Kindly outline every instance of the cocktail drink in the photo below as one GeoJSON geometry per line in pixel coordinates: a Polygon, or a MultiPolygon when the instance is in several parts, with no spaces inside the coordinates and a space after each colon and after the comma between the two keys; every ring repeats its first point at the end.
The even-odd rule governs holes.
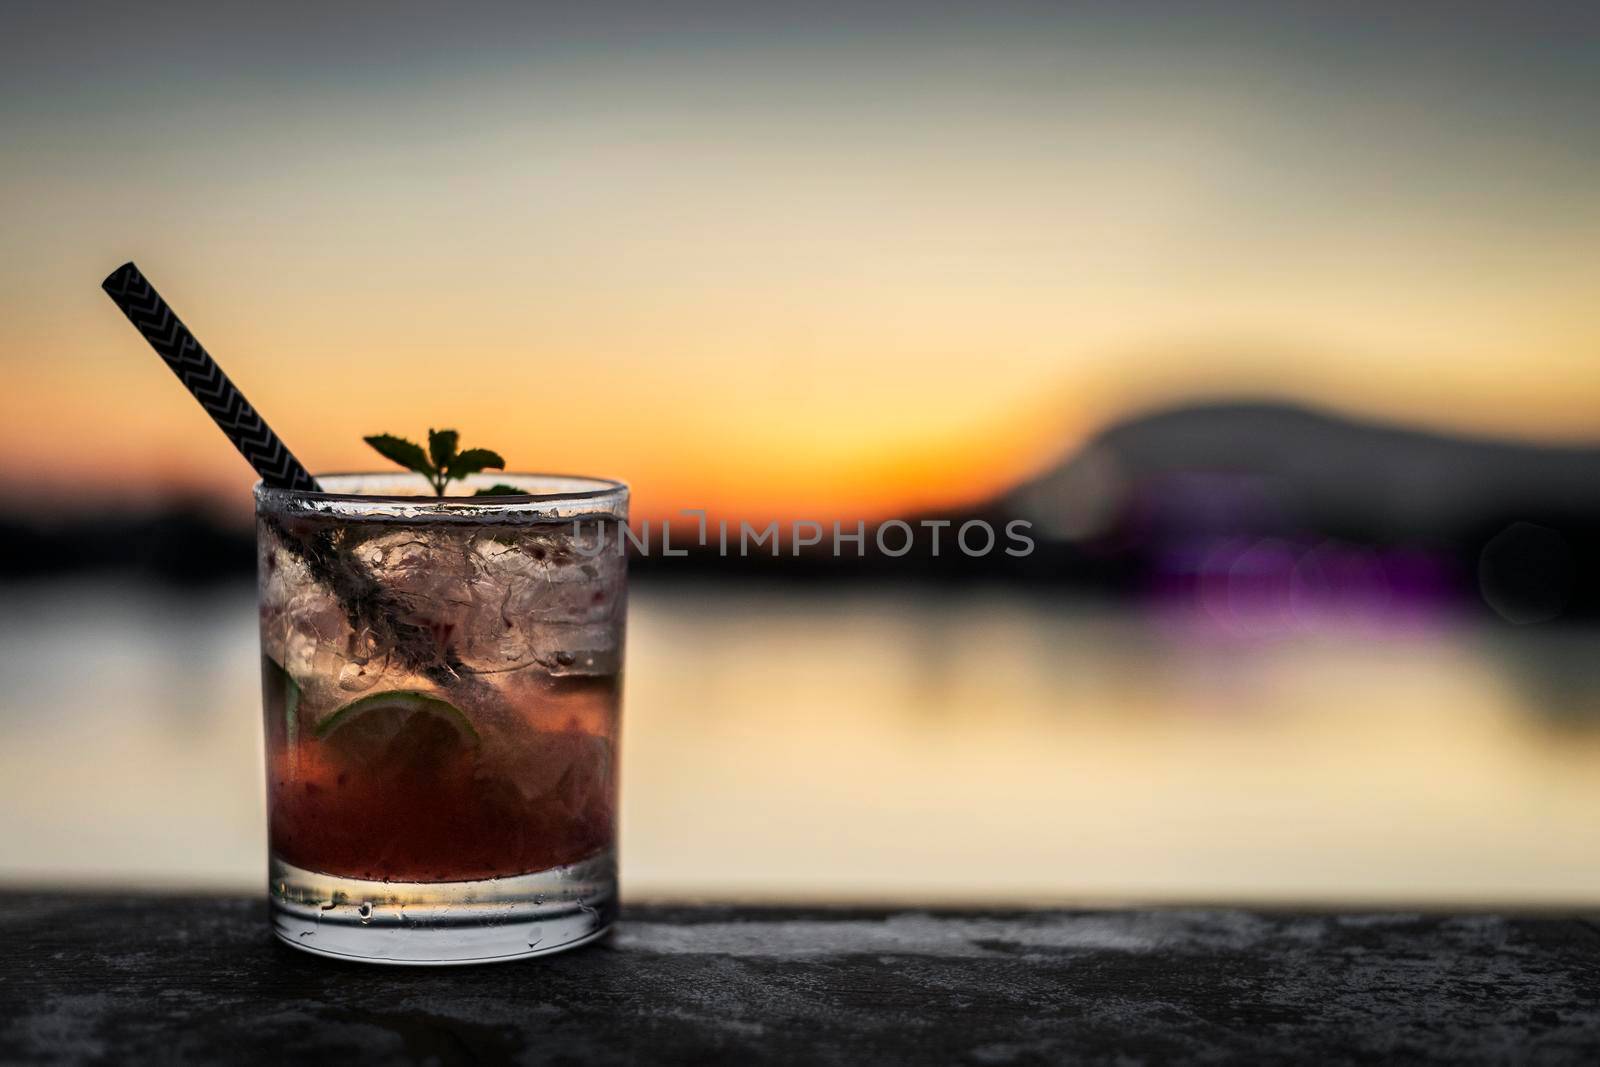
{"type": "Polygon", "coordinates": [[[462,491],[507,482],[528,496],[418,497],[416,479],[402,473],[321,478],[322,493],[257,487],[258,557],[270,848],[270,890],[276,933],[288,943],[317,953],[395,962],[467,962],[541,954],[591,940],[608,928],[615,910],[616,751],[626,586],[617,525],[626,519],[626,487],[593,479],[495,474],[463,479],[462,491]]]}

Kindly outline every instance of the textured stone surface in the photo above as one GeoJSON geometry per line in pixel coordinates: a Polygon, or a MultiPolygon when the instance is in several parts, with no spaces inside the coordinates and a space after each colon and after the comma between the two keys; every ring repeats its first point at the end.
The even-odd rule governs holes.
{"type": "Polygon", "coordinates": [[[590,1063],[1010,1063],[1246,1060],[1337,1063],[1385,1059],[1449,1062],[1597,1062],[1600,1058],[1600,929],[1583,919],[1402,915],[1302,915],[1219,910],[1096,912],[903,912],[631,906],[614,938],[590,949],[519,963],[435,970],[366,967],[315,958],[278,945],[267,934],[263,901],[228,898],[136,898],[0,893],[0,1062],[279,1061],[337,1057],[359,1061],[590,1063]]]}

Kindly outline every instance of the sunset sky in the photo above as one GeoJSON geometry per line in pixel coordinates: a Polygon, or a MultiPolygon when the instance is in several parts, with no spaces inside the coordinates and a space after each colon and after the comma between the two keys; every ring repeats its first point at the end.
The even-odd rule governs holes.
{"type": "Polygon", "coordinates": [[[133,257],[269,420],[315,471],[381,466],[360,435],[450,425],[522,468],[614,475],[634,483],[643,514],[696,506],[747,516],[864,516],[985,496],[1047,462],[1097,427],[1142,407],[1220,394],[1280,396],[1430,426],[1548,440],[1600,438],[1600,21],[1591,5],[1410,5],[1383,14],[1365,4],[1137,4],[796,7],[781,16],[705,5],[589,8],[583,13],[479,7],[172,5],[165,14],[54,4],[10,8],[0,44],[0,497],[62,504],[197,491],[241,503],[253,476],[98,288],[106,272],[133,257]]]}

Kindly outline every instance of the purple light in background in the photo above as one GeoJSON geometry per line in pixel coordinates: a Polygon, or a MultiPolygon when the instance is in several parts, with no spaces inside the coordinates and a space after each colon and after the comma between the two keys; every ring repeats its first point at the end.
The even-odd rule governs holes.
{"type": "Polygon", "coordinates": [[[1285,541],[1275,538],[1229,542],[1211,555],[1201,575],[1199,595],[1201,605],[1215,623],[1236,637],[1268,637],[1293,628],[1292,589],[1297,557],[1295,550],[1285,541]]]}
{"type": "Polygon", "coordinates": [[[1195,538],[1174,544],[1159,555],[1150,582],[1150,606],[1158,615],[1193,633],[1198,630],[1233,640],[1264,641],[1317,632],[1413,629],[1439,622],[1456,599],[1447,568],[1434,554],[1415,548],[1376,549],[1331,539],[1238,536],[1218,538],[1195,538]]]}
{"type": "Polygon", "coordinates": [[[1388,551],[1381,558],[1393,592],[1386,620],[1392,625],[1419,629],[1435,626],[1460,608],[1462,599],[1460,581],[1453,577],[1453,569],[1446,557],[1414,547],[1403,547],[1388,551]]]}
{"type": "Polygon", "coordinates": [[[1296,562],[1291,595],[1295,619],[1303,629],[1317,629],[1329,626],[1362,625],[1381,620],[1388,614],[1392,593],[1388,576],[1377,554],[1369,548],[1327,540],[1303,553],[1296,562]]]}

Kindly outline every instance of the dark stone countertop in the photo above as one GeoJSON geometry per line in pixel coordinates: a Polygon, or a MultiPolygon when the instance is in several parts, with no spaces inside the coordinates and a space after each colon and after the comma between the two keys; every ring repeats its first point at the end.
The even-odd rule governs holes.
{"type": "Polygon", "coordinates": [[[1584,918],[1283,913],[1231,910],[947,912],[711,907],[631,906],[614,936],[596,946],[542,959],[466,968],[408,969],[330,962],[278,945],[267,932],[264,900],[217,897],[124,897],[17,892],[0,894],[0,1063],[371,1061],[585,1063],[780,1063],[868,1064],[1210,1061],[1342,1063],[1385,1059],[1448,1062],[1600,1062],[1600,929],[1584,918]]]}

